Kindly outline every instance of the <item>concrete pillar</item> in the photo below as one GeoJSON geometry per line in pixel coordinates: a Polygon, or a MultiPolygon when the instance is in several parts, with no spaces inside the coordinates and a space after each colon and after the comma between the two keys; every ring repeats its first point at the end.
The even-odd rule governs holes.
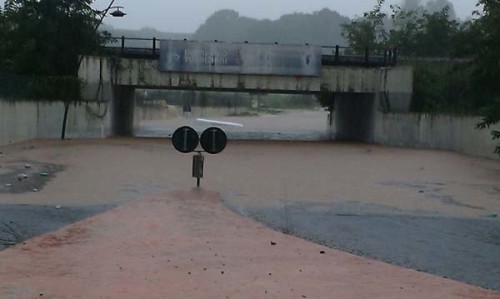
{"type": "Polygon", "coordinates": [[[351,141],[372,142],[374,138],[376,109],[377,109],[375,98],[375,94],[349,93],[340,93],[335,95],[335,110],[336,114],[335,118],[336,132],[336,139],[339,140],[351,141]]]}
{"type": "Polygon", "coordinates": [[[112,104],[112,136],[133,136],[134,132],[134,118],[135,96],[135,88],[131,86],[114,85],[112,89],[113,93],[112,104]]]}

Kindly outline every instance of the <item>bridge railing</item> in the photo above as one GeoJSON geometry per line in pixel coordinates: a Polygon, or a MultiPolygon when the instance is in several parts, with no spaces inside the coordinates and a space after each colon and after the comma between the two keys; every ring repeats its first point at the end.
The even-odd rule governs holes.
{"type": "MultiPolygon", "coordinates": [[[[397,64],[398,60],[397,49],[373,49],[367,48],[362,51],[357,51],[353,48],[337,46],[322,46],[322,65],[339,66],[353,66],[376,67],[393,66],[397,64]]],[[[123,58],[138,59],[159,59],[160,53],[160,39],[152,38],[127,38],[122,36],[118,38],[114,38],[105,45],[105,53],[109,55],[115,55],[123,58]]]]}

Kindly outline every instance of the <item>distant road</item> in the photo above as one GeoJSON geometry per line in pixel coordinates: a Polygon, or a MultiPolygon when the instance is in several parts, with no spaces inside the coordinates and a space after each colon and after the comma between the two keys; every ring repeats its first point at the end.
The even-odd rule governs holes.
{"type": "MultiPolygon", "coordinates": [[[[327,126],[328,115],[327,111],[320,110],[316,111],[287,111],[278,115],[265,114],[258,116],[210,117],[202,117],[206,119],[243,124],[243,127],[225,126],[216,125],[223,129],[231,139],[254,140],[329,140],[329,134],[327,126]]],[[[176,129],[182,126],[190,126],[200,131],[212,126],[217,126],[204,122],[197,121],[197,117],[191,117],[189,118],[177,118],[161,120],[141,121],[136,128],[135,135],[139,137],[170,137],[176,129]]]]}

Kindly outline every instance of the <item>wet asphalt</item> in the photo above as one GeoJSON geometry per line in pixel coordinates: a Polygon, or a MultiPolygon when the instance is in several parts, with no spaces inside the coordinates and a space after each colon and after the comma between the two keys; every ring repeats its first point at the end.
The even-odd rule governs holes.
{"type": "Polygon", "coordinates": [[[270,227],[326,246],[397,265],[490,289],[500,291],[500,219],[491,217],[477,218],[454,218],[431,215],[403,214],[382,206],[361,207],[359,203],[326,204],[296,203],[275,207],[241,206],[229,200],[224,200],[227,207],[244,216],[249,217],[270,227]],[[366,211],[376,211],[376,213],[366,213],[366,211]]]}
{"type": "MultiPolygon", "coordinates": [[[[489,289],[500,291],[500,219],[491,217],[477,218],[454,218],[431,215],[404,214],[387,207],[376,205],[364,206],[358,203],[327,204],[291,203],[278,207],[243,206],[236,204],[230,200],[224,200],[224,205],[245,217],[249,217],[274,229],[293,235],[333,248],[412,269],[444,277],[489,289]]],[[[0,205],[0,250],[22,242],[33,237],[57,230],[71,224],[113,209],[117,205],[99,205],[75,207],[23,205],[0,205]]]]}
{"type": "MultiPolygon", "coordinates": [[[[114,206],[110,205],[73,207],[55,206],[31,205],[16,205],[0,204],[0,250],[13,246],[33,237],[54,231],[66,226],[112,209],[114,206]]],[[[0,176],[0,194],[18,194],[41,191],[52,178],[65,168],[63,166],[44,163],[40,163],[31,161],[11,161],[13,162],[3,164],[0,176]]]]}
{"type": "Polygon", "coordinates": [[[114,207],[113,205],[108,205],[73,207],[47,206],[23,205],[0,205],[0,250],[2,250],[36,236],[55,231],[61,228],[74,223],[104,212],[108,211],[114,207]]]}

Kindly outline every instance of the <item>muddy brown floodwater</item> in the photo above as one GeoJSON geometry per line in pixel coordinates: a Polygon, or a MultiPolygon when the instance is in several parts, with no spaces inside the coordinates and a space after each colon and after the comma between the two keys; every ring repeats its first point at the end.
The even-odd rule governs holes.
{"type": "MultiPolygon", "coordinates": [[[[443,151],[391,148],[373,145],[319,142],[230,142],[221,155],[207,155],[205,159],[205,178],[201,180],[202,190],[216,194],[229,209],[273,228],[329,247],[478,286],[500,291],[500,162],[443,151]]],[[[191,176],[191,155],[176,153],[168,139],[145,139],[137,138],[81,141],[34,141],[0,148],[0,219],[21,232],[19,241],[54,230],[97,214],[167,192],[189,191],[196,185],[191,176]],[[18,180],[17,175],[29,172],[26,180],[18,180]]],[[[45,241],[44,245],[61,242],[61,236],[45,241]]],[[[0,227],[0,239],[5,239],[6,230],[0,227]]]]}

